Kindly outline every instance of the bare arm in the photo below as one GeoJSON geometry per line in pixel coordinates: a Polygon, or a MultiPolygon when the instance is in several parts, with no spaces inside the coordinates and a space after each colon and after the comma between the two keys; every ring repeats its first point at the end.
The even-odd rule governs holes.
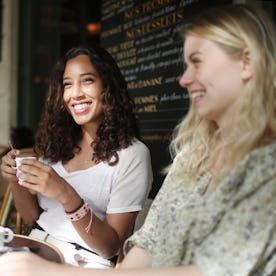
{"type": "Polygon", "coordinates": [[[86,215],[86,217],[79,221],[73,222],[74,226],[83,239],[98,253],[105,258],[109,258],[117,254],[119,250],[123,243],[130,233],[134,224],[135,219],[137,215],[137,212],[130,212],[132,213],[111,214],[107,214],[105,221],[102,221],[93,214],[93,220],[91,229],[89,233],[86,233],[84,230],[89,223],[90,218],[90,214],[86,215]]]}
{"type": "Polygon", "coordinates": [[[128,253],[124,259],[120,267],[121,268],[150,268],[152,265],[152,261],[151,257],[148,252],[144,249],[136,246],[134,246],[128,253]]]}
{"type": "Polygon", "coordinates": [[[37,201],[37,197],[35,194],[31,194],[26,188],[22,187],[17,183],[12,182],[14,183],[9,183],[10,186],[12,191],[14,203],[17,210],[20,214],[24,223],[31,227],[38,218],[40,214],[40,208],[37,201]]]}
{"type": "Polygon", "coordinates": [[[168,276],[172,275],[175,276],[181,275],[183,276],[187,275],[196,276],[201,276],[203,275],[198,268],[194,265],[186,266],[170,267],[156,268],[152,268],[152,259],[148,252],[145,249],[135,246],[128,252],[121,265],[122,270],[120,275],[127,275],[127,272],[130,271],[129,275],[138,276],[139,274],[145,276],[149,275],[168,276]]]}
{"type": "MultiPolygon", "coordinates": [[[[9,253],[5,254],[0,257],[0,274],[8,276],[19,276],[17,275],[26,276],[32,275],[49,276],[47,275],[56,276],[94,276],[92,275],[99,276],[154,276],[172,276],[170,275],[179,276],[201,276],[203,275],[196,266],[192,265],[192,266],[167,267],[159,268],[138,268],[116,269],[92,269],[69,266],[70,265],[62,265],[47,261],[31,253],[15,252],[17,253],[9,253]]],[[[136,258],[137,262],[139,260],[136,258]]]]}

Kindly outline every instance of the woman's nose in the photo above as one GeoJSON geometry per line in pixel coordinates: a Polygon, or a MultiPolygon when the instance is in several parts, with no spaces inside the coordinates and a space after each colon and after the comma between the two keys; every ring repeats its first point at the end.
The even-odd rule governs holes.
{"type": "Polygon", "coordinates": [[[179,85],[184,88],[188,87],[191,83],[193,83],[194,78],[193,73],[191,69],[186,68],[182,75],[181,76],[179,80],[179,85]]]}
{"type": "Polygon", "coordinates": [[[75,83],[72,88],[72,96],[75,97],[79,97],[83,95],[83,93],[82,88],[80,84],[75,83]]]}

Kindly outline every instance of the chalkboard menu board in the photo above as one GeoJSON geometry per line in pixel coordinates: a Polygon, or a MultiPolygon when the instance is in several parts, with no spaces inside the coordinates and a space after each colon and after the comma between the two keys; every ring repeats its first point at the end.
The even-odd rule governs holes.
{"type": "Polygon", "coordinates": [[[117,62],[126,79],[130,93],[134,100],[142,139],[149,148],[151,152],[154,175],[154,182],[150,197],[154,198],[162,183],[163,177],[160,172],[162,168],[170,163],[170,157],[168,151],[168,146],[172,131],[182,117],[186,114],[189,104],[189,99],[186,91],[179,86],[178,80],[182,70],[182,43],[180,32],[182,24],[189,21],[194,15],[202,10],[215,5],[231,3],[233,1],[191,0],[151,0],[145,1],[123,0],[118,1],[110,0],[102,1],[101,18],[102,29],[101,36],[101,45],[107,49],[117,62]]]}

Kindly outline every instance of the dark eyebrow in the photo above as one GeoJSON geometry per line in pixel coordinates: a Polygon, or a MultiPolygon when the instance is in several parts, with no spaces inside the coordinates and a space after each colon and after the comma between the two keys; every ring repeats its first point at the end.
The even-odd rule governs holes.
{"type": "MultiPolygon", "coordinates": [[[[88,72],[80,74],[81,77],[86,76],[92,76],[96,77],[96,74],[91,72],[88,72]]],[[[72,78],[69,77],[65,77],[64,76],[63,81],[65,80],[68,80],[72,78]]]]}
{"type": "Polygon", "coordinates": [[[81,76],[89,76],[87,75],[92,76],[96,76],[96,74],[91,72],[86,72],[88,73],[82,73],[81,76]]]}

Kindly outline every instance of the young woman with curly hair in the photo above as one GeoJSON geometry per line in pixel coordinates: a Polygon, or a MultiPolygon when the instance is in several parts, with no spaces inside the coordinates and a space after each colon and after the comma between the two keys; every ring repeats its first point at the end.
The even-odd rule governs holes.
{"type": "Polygon", "coordinates": [[[15,165],[15,157],[20,154],[19,150],[12,151],[3,158],[2,169],[3,176],[7,178],[11,184],[16,206],[26,224],[34,226],[30,236],[41,239],[57,246],[64,255],[66,263],[88,267],[112,267],[112,260],[108,260],[117,254],[124,241],[131,232],[137,214],[142,208],[151,187],[152,175],[150,153],[146,146],[139,140],[132,100],[129,98],[126,82],[114,60],[108,52],[100,47],[94,46],[90,48],[80,47],[70,49],[57,63],[51,75],[50,86],[36,136],[35,151],[40,160],[23,160],[20,170],[29,174],[17,172],[11,167],[15,165]],[[20,186],[17,182],[20,177],[20,186]]]}

